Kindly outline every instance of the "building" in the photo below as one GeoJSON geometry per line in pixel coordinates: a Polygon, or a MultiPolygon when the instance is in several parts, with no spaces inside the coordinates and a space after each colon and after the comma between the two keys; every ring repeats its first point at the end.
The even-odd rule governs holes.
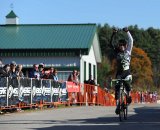
{"type": "Polygon", "coordinates": [[[6,25],[0,25],[0,57],[5,64],[10,62],[14,60],[18,64],[23,64],[24,69],[26,72],[35,64],[44,63],[46,68],[51,67],[51,66],[58,69],[59,79],[66,80],[71,72],[75,69],[80,70],[80,82],[82,83],[89,78],[89,75],[93,75],[94,78],[97,79],[97,63],[101,63],[101,54],[100,47],[96,30],[96,24],[24,24],[18,24],[18,17],[12,10],[6,17],[6,25]]]}

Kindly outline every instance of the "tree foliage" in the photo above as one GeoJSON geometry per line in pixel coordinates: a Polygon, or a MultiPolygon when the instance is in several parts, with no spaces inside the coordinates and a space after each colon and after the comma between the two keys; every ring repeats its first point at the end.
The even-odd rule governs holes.
{"type": "Polygon", "coordinates": [[[109,77],[110,65],[108,58],[103,56],[102,59],[102,63],[98,65],[98,75],[97,73],[98,77],[97,75],[98,79],[97,77],[98,83],[98,85],[99,83],[101,87],[106,87],[107,85],[107,81],[106,83],[107,79],[108,75],[109,77]]]}
{"type": "MultiPolygon", "coordinates": [[[[139,75],[139,76],[136,81],[136,79],[134,79],[135,81],[134,83],[146,85],[147,84],[151,85],[153,82],[156,87],[160,87],[160,42],[160,31],[159,29],[155,29],[151,27],[147,29],[140,28],[139,29],[137,25],[133,25],[135,26],[130,26],[128,27],[133,37],[134,41],[134,46],[135,48],[133,50],[131,66],[134,66],[131,69],[134,74],[135,77],[139,75]],[[153,80],[152,82],[152,78],[153,76],[153,80]],[[144,65],[144,67],[141,66],[144,65]],[[149,61],[150,59],[150,63],[149,61]]],[[[107,24],[103,25],[105,26],[98,25],[98,32],[101,50],[102,50],[102,54],[104,57],[108,57],[108,58],[112,64],[116,61],[113,61],[113,53],[111,49],[109,48],[109,44],[112,33],[112,27],[107,24]]],[[[117,38],[125,37],[122,32],[117,38]]],[[[114,73],[113,72],[113,66],[110,67],[110,72],[114,73]]]]}
{"type": "Polygon", "coordinates": [[[131,67],[131,72],[133,76],[133,83],[141,87],[146,86],[151,87],[149,86],[153,86],[153,74],[152,69],[151,65],[152,66],[150,58],[147,56],[147,52],[146,54],[142,49],[134,47],[132,52],[131,67]]]}

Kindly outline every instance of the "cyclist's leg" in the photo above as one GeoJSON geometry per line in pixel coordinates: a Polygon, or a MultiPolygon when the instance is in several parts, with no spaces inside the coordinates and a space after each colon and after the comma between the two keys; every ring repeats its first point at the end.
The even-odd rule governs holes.
{"type": "Polygon", "coordinates": [[[132,98],[131,97],[130,91],[131,91],[131,81],[132,79],[128,79],[129,77],[128,76],[130,76],[131,75],[130,70],[127,70],[123,72],[122,77],[123,79],[126,79],[126,78],[130,81],[125,81],[124,84],[127,92],[127,102],[129,104],[132,102],[132,98]],[[128,78],[127,78],[128,77],[128,78]]]}
{"type": "Polygon", "coordinates": [[[132,101],[132,98],[130,93],[131,89],[131,83],[125,82],[125,86],[127,93],[127,102],[129,105],[132,101]]]}
{"type": "MultiPolygon", "coordinates": [[[[119,83],[116,83],[115,88],[115,100],[117,101],[119,99],[119,95],[120,85],[119,83]]],[[[121,79],[121,74],[116,73],[118,74],[116,74],[116,79],[121,79]]],[[[116,103],[117,103],[117,102],[116,101],[116,103]]]]}
{"type": "Polygon", "coordinates": [[[119,92],[120,86],[117,84],[115,87],[115,96],[116,104],[117,106],[117,101],[119,98],[119,92]]]}

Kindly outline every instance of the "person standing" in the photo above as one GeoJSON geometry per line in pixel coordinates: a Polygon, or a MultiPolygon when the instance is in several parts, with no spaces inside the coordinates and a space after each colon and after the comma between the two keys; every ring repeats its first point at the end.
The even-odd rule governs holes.
{"type": "Polygon", "coordinates": [[[23,71],[22,73],[22,68],[23,68],[22,64],[18,64],[16,68],[16,71],[17,75],[19,78],[23,78],[24,76],[23,71]]]}
{"type": "Polygon", "coordinates": [[[7,64],[2,67],[4,68],[0,68],[0,78],[5,77],[9,77],[10,75],[9,70],[10,72],[10,66],[11,65],[7,64]]]}
{"type": "Polygon", "coordinates": [[[16,67],[17,65],[15,61],[12,61],[10,64],[10,71],[9,71],[11,79],[12,78],[17,78],[18,74],[17,76],[16,69],[16,67]]]}
{"type": "Polygon", "coordinates": [[[29,78],[38,78],[39,80],[40,76],[40,75],[38,67],[39,65],[38,64],[34,64],[33,67],[34,68],[30,71],[29,76],[29,78]]]}
{"type": "Polygon", "coordinates": [[[76,84],[77,86],[79,83],[79,82],[77,74],[77,70],[73,70],[73,72],[69,75],[68,80],[69,81],[70,81],[76,84]]]}

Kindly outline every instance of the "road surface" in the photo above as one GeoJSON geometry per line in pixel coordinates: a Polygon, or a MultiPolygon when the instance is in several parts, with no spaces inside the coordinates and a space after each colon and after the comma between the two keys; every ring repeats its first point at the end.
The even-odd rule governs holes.
{"type": "Polygon", "coordinates": [[[129,115],[128,120],[123,122],[119,122],[119,118],[118,117],[114,112],[115,111],[115,107],[93,106],[73,107],[54,109],[33,111],[31,112],[22,112],[0,115],[0,130],[160,130],[160,104],[135,104],[129,106],[129,115]]]}

